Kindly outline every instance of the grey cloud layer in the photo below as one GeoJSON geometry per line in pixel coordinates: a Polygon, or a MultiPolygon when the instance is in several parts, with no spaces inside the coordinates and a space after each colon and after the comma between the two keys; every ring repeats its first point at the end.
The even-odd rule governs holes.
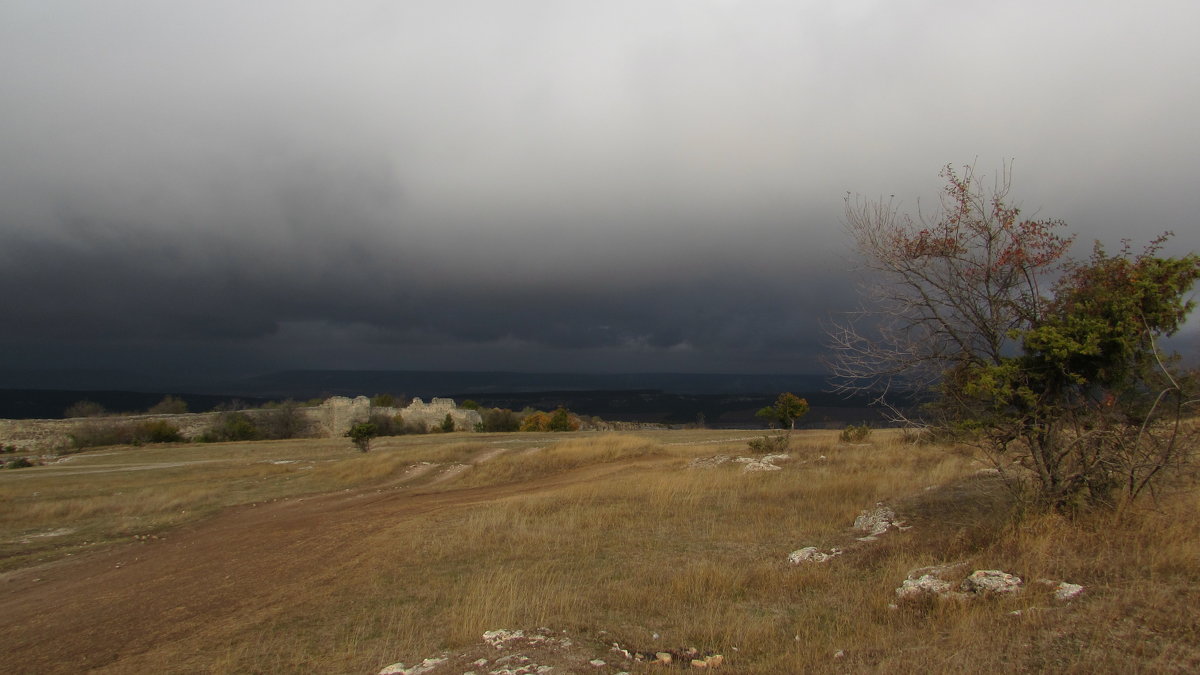
{"type": "Polygon", "coordinates": [[[942,164],[976,161],[984,171],[1015,158],[1017,196],[1031,212],[1065,218],[1084,239],[1142,238],[1174,228],[1178,249],[1200,248],[1197,135],[1200,50],[1189,35],[1199,14],[1188,3],[1012,3],[987,7],[945,2],[678,2],[6,3],[0,7],[0,222],[0,271],[10,359],[20,360],[25,341],[219,343],[319,360],[324,340],[357,345],[374,367],[394,354],[453,349],[594,354],[596,367],[619,368],[654,354],[679,368],[807,367],[819,341],[818,319],[854,302],[838,218],[844,191],[898,195],[910,209],[937,189],[936,172],[942,164]]]}

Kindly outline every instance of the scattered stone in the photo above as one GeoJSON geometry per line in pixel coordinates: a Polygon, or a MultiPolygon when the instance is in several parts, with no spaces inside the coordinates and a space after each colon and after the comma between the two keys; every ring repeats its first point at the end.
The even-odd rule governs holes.
{"type": "Polygon", "coordinates": [[[960,589],[964,592],[987,595],[1007,595],[1020,592],[1023,582],[1018,576],[998,570],[976,570],[962,582],[960,589]]]}
{"type": "Polygon", "coordinates": [[[895,592],[898,599],[907,601],[918,600],[928,597],[942,597],[950,593],[952,587],[950,583],[931,575],[926,574],[916,579],[905,579],[895,592]]]}
{"type": "Polygon", "coordinates": [[[833,658],[836,659],[840,659],[845,657],[845,653],[844,650],[839,649],[833,654],[833,658]]]}
{"type": "Polygon", "coordinates": [[[670,664],[673,659],[672,654],[668,652],[658,652],[654,655],[658,661],[664,664],[670,664]]]}
{"type": "Polygon", "coordinates": [[[880,501],[873,509],[862,511],[854,522],[853,529],[866,533],[866,536],[859,538],[859,541],[872,541],[892,527],[899,529],[908,529],[902,521],[897,521],[895,512],[880,501]]]}
{"type": "Polygon", "coordinates": [[[692,459],[688,464],[688,468],[714,468],[730,461],[732,459],[727,455],[720,454],[710,457],[700,457],[692,459]]]}
{"type": "Polygon", "coordinates": [[[425,673],[429,673],[439,665],[448,659],[444,657],[439,658],[428,658],[423,660],[420,664],[407,669],[403,663],[397,663],[390,665],[379,671],[379,675],[421,675],[425,673]]]}
{"type": "Polygon", "coordinates": [[[1062,601],[1069,601],[1080,595],[1084,590],[1083,586],[1062,581],[1057,581],[1049,579],[1040,579],[1036,582],[1045,586],[1052,587],[1055,600],[1062,601]]]}
{"type": "Polygon", "coordinates": [[[834,557],[842,553],[841,549],[832,548],[829,553],[825,553],[816,548],[810,546],[791,552],[788,557],[789,562],[793,565],[799,565],[804,562],[814,562],[818,563],[825,562],[834,557]]]}
{"type": "Polygon", "coordinates": [[[695,668],[707,668],[708,664],[707,660],[701,659],[692,659],[691,666],[695,668]]]}
{"type": "Polygon", "coordinates": [[[781,470],[782,468],[767,460],[768,455],[762,458],[740,457],[733,461],[743,464],[743,472],[753,472],[774,471],[781,470]]]}
{"type": "Polygon", "coordinates": [[[599,659],[594,659],[589,661],[589,665],[597,668],[602,667],[606,665],[606,661],[599,659]]]}

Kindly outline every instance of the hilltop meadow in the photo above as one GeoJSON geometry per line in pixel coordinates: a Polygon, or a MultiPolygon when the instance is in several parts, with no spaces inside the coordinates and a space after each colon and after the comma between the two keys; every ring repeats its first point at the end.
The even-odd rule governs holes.
{"type": "Polygon", "coordinates": [[[796,431],[783,457],[752,454],[750,432],[695,429],[622,433],[446,434],[379,438],[365,455],[343,438],[104,448],[72,455],[64,462],[0,473],[0,657],[11,672],[254,672],[405,673],[522,672],[664,672],[701,666],[734,673],[841,672],[1193,672],[1200,667],[1200,525],[1195,518],[1200,491],[1191,479],[1130,506],[1069,516],[1034,508],[965,446],[908,442],[899,431],[878,430],[851,443],[834,431],[796,431]],[[1019,592],[898,597],[896,588],[929,566],[942,566],[953,585],[974,570],[999,570],[1022,578],[1019,592]],[[895,512],[894,524],[872,538],[853,528],[857,518],[881,504],[895,512]],[[789,562],[790,553],[810,546],[831,556],[823,562],[789,562]],[[1060,600],[1042,579],[1083,586],[1078,596],[1060,600]],[[777,468],[753,472],[742,456],[777,468]]]}

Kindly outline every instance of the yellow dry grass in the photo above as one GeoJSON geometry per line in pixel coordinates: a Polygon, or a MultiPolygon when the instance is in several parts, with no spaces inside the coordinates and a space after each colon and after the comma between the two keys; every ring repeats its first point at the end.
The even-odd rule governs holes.
{"type": "MultiPolygon", "coordinates": [[[[227,504],[393,481],[416,462],[465,463],[499,452],[434,488],[444,492],[500,485],[535,483],[583,466],[612,467],[592,480],[539,491],[516,491],[398,521],[363,538],[360,554],[339,565],[299,603],[276,607],[174,647],[192,654],[182,663],[177,652],[146,655],[137,667],[173,663],[211,672],[372,672],[399,659],[409,663],[476,642],[485,629],[549,626],[639,650],[685,645],[726,655],[726,673],[857,672],[1193,672],[1200,667],[1200,524],[1195,517],[1200,491],[1192,487],[1156,502],[1069,519],[1014,509],[1011,495],[966,454],[947,447],[903,445],[897,435],[877,431],[867,445],[840,444],[836,432],[799,433],[782,471],[746,474],[733,462],[709,469],[687,469],[689,459],[717,454],[745,454],[745,432],[690,431],[631,434],[475,435],[382,439],[368,456],[329,441],[206,448],[191,459],[215,461],[142,472],[60,476],[54,486],[42,479],[0,480],[0,537],[7,543],[38,530],[61,528],[121,534],[178,522],[178,511],[210,511],[227,504]],[[892,608],[894,590],[913,567],[961,561],[970,569],[998,568],[1032,581],[1042,577],[1084,584],[1086,593],[1068,605],[1033,587],[1020,597],[892,608]],[[893,504],[914,528],[858,543],[849,528],[859,511],[881,500],[893,504]],[[807,545],[848,549],[829,563],[789,566],[787,553],[807,545]]],[[[162,449],[162,462],[192,449],[162,449]]]]}

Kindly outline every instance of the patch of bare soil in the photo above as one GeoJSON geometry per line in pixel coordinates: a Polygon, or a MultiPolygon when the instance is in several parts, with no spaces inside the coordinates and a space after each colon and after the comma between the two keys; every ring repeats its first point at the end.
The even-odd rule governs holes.
{"type": "Polygon", "coordinates": [[[311,589],[329,581],[340,567],[371,556],[367,536],[385,530],[400,519],[417,518],[434,512],[596,480],[638,464],[649,465],[653,460],[588,466],[532,482],[467,489],[421,492],[427,477],[437,475],[432,466],[417,468],[387,489],[371,488],[232,508],[207,521],[182,527],[158,539],[141,539],[89,554],[0,575],[0,628],[3,671],[27,673],[73,673],[85,671],[139,672],[139,663],[168,662],[173,653],[184,654],[197,637],[225,635],[232,626],[247,625],[277,606],[302,603],[311,589]]]}

